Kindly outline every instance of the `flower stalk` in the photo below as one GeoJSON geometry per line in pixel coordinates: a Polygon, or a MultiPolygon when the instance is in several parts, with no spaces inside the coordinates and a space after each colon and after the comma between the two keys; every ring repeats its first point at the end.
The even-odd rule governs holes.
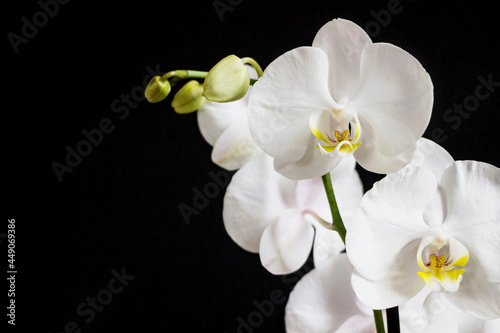
{"type": "MultiPolygon", "coordinates": [[[[338,206],[336,201],[331,179],[330,173],[325,173],[322,177],[323,184],[325,189],[329,204],[332,215],[333,223],[333,229],[336,230],[344,243],[345,245],[346,230],[340,214],[338,206]]],[[[385,333],[382,311],[373,309],[376,331],[378,333],[385,333]]]]}
{"type": "Polygon", "coordinates": [[[332,213],[333,225],[334,230],[336,230],[344,243],[345,245],[346,230],[341,217],[335,197],[332,185],[330,173],[326,173],[322,178],[323,183],[327,196],[331,212],[332,213]]]}
{"type": "Polygon", "coordinates": [[[375,321],[376,331],[378,333],[385,333],[384,323],[383,319],[382,312],[381,310],[375,310],[374,308],[373,313],[375,321]]]}

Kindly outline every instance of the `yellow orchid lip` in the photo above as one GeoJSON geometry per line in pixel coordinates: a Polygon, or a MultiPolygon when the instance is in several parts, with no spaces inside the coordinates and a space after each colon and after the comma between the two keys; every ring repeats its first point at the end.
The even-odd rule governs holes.
{"type": "Polygon", "coordinates": [[[435,237],[429,236],[423,238],[417,253],[417,258],[418,264],[424,272],[416,272],[432,290],[438,292],[454,292],[458,290],[465,268],[456,269],[455,266],[465,266],[469,258],[469,254],[466,248],[454,238],[439,236],[435,237]],[[428,255],[428,261],[423,259],[424,255],[428,255]]]}

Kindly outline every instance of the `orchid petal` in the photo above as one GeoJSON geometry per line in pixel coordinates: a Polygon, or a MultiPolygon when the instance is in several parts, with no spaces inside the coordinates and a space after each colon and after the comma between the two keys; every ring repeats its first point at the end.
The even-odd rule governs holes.
{"type": "MultiPolygon", "coordinates": [[[[389,157],[398,157],[413,150],[415,141],[423,134],[429,122],[431,114],[433,101],[433,87],[432,82],[428,74],[419,62],[407,52],[393,45],[385,43],[377,43],[364,48],[361,60],[361,84],[358,94],[350,101],[350,105],[355,109],[359,116],[369,123],[372,130],[369,136],[365,131],[361,139],[365,144],[369,141],[373,144],[369,149],[367,144],[359,150],[375,149],[382,155],[389,157]]],[[[371,171],[371,166],[365,163],[367,169],[371,171]]],[[[411,157],[407,156],[406,163],[410,162],[411,157]]]]}
{"type": "MultiPolygon", "coordinates": [[[[346,238],[347,252],[351,261],[363,276],[369,279],[378,280],[389,274],[389,268],[393,263],[395,255],[407,244],[416,239],[423,237],[427,227],[422,218],[424,209],[427,204],[429,197],[437,188],[437,181],[428,170],[410,165],[396,173],[390,174],[380,181],[374,184],[373,188],[366,193],[354,214],[346,238]]],[[[416,263],[414,255],[411,260],[416,263]]]]}
{"type": "Polygon", "coordinates": [[[420,167],[425,167],[434,174],[436,179],[440,179],[443,171],[453,164],[454,160],[452,156],[441,146],[430,140],[425,138],[420,138],[417,142],[417,150],[411,162],[412,165],[420,167]]]}
{"type": "MultiPolygon", "coordinates": [[[[359,300],[372,308],[377,309],[383,309],[393,307],[403,303],[415,296],[425,285],[424,281],[416,274],[420,269],[415,258],[415,254],[419,244],[418,239],[404,246],[390,262],[390,266],[387,269],[386,276],[381,279],[375,281],[369,280],[361,275],[356,269],[353,273],[351,281],[353,288],[359,300]]],[[[346,251],[349,255],[349,246],[346,251]]],[[[367,248],[367,253],[371,250],[367,248]]],[[[348,235],[353,232],[349,231],[348,235]]]]}
{"type": "Polygon", "coordinates": [[[353,290],[349,286],[349,280],[352,269],[345,254],[330,258],[323,266],[314,269],[303,277],[297,284],[291,293],[285,311],[285,319],[286,331],[290,333],[316,332],[321,333],[336,332],[341,326],[345,332],[345,323],[349,323],[350,332],[373,332],[373,319],[371,315],[371,310],[356,300],[353,290]],[[371,330],[366,331],[367,326],[371,326],[371,330]],[[353,322],[352,318],[358,319],[353,322]]]}
{"type": "Polygon", "coordinates": [[[259,252],[262,265],[270,272],[274,274],[288,274],[300,269],[307,259],[311,251],[314,234],[314,229],[311,224],[301,215],[299,209],[288,209],[282,213],[276,222],[265,229],[262,235],[260,243],[259,252]]]}
{"type": "Polygon", "coordinates": [[[357,92],[360,76],[360,61],[362,52],[365,47],[372,44],[370,38],[364,30],[353,22],[342,19],[335,19],[324,25],[318,32],[315,37],[312,45],[325,51],[328,56],[328,60],[331,65],[329,68],[329,86],[331,95],[337,103],[342,103],[351,99],[349,98],[357,92]]]}
{"type": "Polygon", "coordinates": [[[293,162],[301,159],[308,148],[309,137],[313,136],[308,125],[308,121],[310,113],[320,108],[333,106],[333,101],[328,91],[328,74],[325,70],[328,66],[328,59],[326,54],[320,49],[309,47],[302,47],[290,51],[277,58],[266,69],[262,77],[254,84],[249,104],[248,118],[251,135],[258,146],[273,157],[280,157],[282,162],[293,162]]]}
{"type": "Polygon", "coordinates": [[[479,332],[483,332],[482,327],[486,325],[485,321],[459,309],[449,302],[445,294],[431,292],[430,288],[424,288],[422,291],[409,301],[399,306],[401,332],[430,332],[455,332],[460,333],[479,332]]]}
{"type": "Polygon", "coordinates": [[[497,319],[485,321],[484,325],[483,326],[483,333],[496,333],[500,332],[500,318],[497,319]]]}
{"type": "Polygon", "coordinates": [[[492,282],[500,282],[500,265],[494,263],[500,263],[500,244],[498,240],[500,236],[500,169],[489,164],[473,161],[457,161],[449,168],[444,171],[441,181],[441,185],[446,192],[446,200],[447,214],[442,226],[444,230],[458,239],[475,257],[477,261],[485,270],[485,280],[492,282]]]}
{"type": "Polygon", "coordinates": [[[363,144],[354,153],[357,162],[365,169],[375,173],[386,174],[398,171],[410,162],[415,154],[416,148],[415,143],[413,143],[411,147],[397,155],[387,156],[382,153],[379,148],[379,143],[376,138],[377,133],[370,123],[370,122],[361,115],[359,115],[359,119],[361,126],[363,129],[363,133],[360,139],[363,144]]]}
{"type": "MultiPolygon", "coordinates": [[[[330,172],[332,185],[336,192],[337,202],[340,208],[343,219],[350,219],[355,209],[359,203],[363,195],[363,186],[360,178],[355,168],[357,161],[351,156],[342,159],[336,167],[330,172]],[[347,214],[349,217],[343,217],[347,214]]],[[[317,177],[312,179],[304,180],[299,181],[296,190],[296,200],[299,207],[311,209],[320,215],[322,218],[330,220],[331,218],[330,208],[321,177],[317,177]]]]}
{"type": "Polygon", "coordinates": [[[312,222],[315,228],[315,234],[313,248],[313,258],[315,267],[318,267],[327,263],[329,258],[338,255],[343,251],[345,247],[343,242],[339,235],[335,230],[331,229],[327,229],[320,225],[316,222],[312,222]]]}
{"type": "Polygon", "coordinates": [[[257,154],[263,153],[254,143],[250,135],[246,115],[242,115],[233,121],[220,136],[215,143],[212,152],[212,160],[214,163],[227,170],[236,170],[240,168],[257,154]]]}
{"type": "Polygon", "coordinates": [[[458,308],[476,317],[486,320],[492,320],[500,317],[500,283],[496,282],[491,282],[485,281],[486,272],[497,264],[496,262],[489,265],[487,269],[483,268],[475,256],[471,254],[470,259],[466,266],[463,275],[463,279],[460,284],[460,289],[454,293],[444,294],[449,302],[458,308]]]}
{"type": "MultiPolygon", "coordinates": [[[[412,165],[426,168],[434,174],[435,178],[439,181],[444,170],[448,168],[454,161],[450,154],[442,147],[430,140],[421,137],[417,142],[417,150],[411,164],[412,165]]],[[[431,227],[440,227],[446,215],[445,198],[445,194],[442,188],[439,188],[432,196],[427,206],[424,211],[424,216],[423,216],[425,223],[431,227]]]]}
{"type": "Polygon", "coordinates": [[[250,87],[246,95],[241,99],[233,102],[223,103],[212,102],[207,100],[203,106],[197,111],[197,120],[200,131],[204,139],[212,146],[214,146],[217,140],[222,134],[231,124],[236,119],[240,117],[245,117],[247,113],[249,94],[252,88],[250,87]]]}
{"type": "Polygon", "coordinates": [[[297,161],[287,162],[278,157],[274,161],[275,170],[288,178],[298,180],[309,179],[319,177],[329,172],[337,166],[343,158],[339,157],[333,157],[325,156],[320,153],[315,145],[318,140],[312,134],[309,139],[309,145],[304,156],[297,161]]]}
{"type": "Polygon", "coordinates": [[[231,238],[244,249],[251,252],[258,252],[261,236],[264,230],[278,220],[282,211],[294,205],[294,194],[296,183],[280,175],[274,171],[272,164],[272,158],[265,154],[260,154],[251,160],[235,173],[226,191],[223,209],[223,219],[226,230],[231,238]]]}
{"type": "Polygon", "coordinates": [[[330,172],[331,176],[332,186],[335,191],[336,199],[345,227],[349,229],[350,222],[355,211],[361,201],[364,193],[362,181],[355,167],[356,163],[353,156],[348,156],[350,157],[343,158],[341,162],[330,172]]]}

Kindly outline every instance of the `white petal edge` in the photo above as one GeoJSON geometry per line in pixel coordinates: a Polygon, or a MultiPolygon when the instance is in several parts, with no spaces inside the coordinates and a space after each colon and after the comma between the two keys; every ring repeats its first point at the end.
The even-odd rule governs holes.
{"type": "Polygon", "coordinates": [[[253,88],[249,86],[249,90],[245,96],[241,99],[233,102],[223,103],[219,103],[210,101],[206,101],[204,105],[197,111],[197,120],[200,132],[205,140],[212,146],[214,146],[217,140],[233,121],[239,117],[246,116],[248,108],[248,102],[249,96],[253,88]]]}
{"type": "Polygon", "coordinates": [[[295,199],[294,195],[296,183],[280,175],[274,171],[272,164],[272,158],[265,154],[261,154],[250,161],[234,174],[231,181],[226,190],[223,205],[223,219],[225,228],[229,235],[239,246],[248,251],[255,253],[259,251],[259,245],[262,234],[266,228],[276,222],[282,211],[295,206],[295,199]]]}
{"type": "Polygon", "coordinates": [[[250,135],[246,115],[241,115],[231,123],[217,140],[213,148],[211,157],[213,162],[219,166],[227,170],[236,170],[240,168],[257,154],[263,154],[262,150],[254,143],[250,135]]]}
{"type": "MultiPolygon", "coordinates": [[[[348,255],[351,261],[360,274],[371,280],[378,280],[387,275],[395,257],[407,244],[414,240],[424,237],[428,227],[423,220],[423,212],[428,202],[429,198],[437,189],[437,181],[427,169],[414,167],[410,165],[396,173],[390,174],[380,181],[376,182],[371,190],[365,194],[354,214],[346,238],[346,246],[348,255]]],[[[416,262],[414,255],[411,259],[416,262]]]]}
{"type": "Polygon", "coordinates": [[[309,138],[312,134],[309,128],[308,120],[311,113],[320,108],[329,108],[333,105],[333,101],[328,91],[328,78],[326,69],[328,69],[328,59],[326,53],[319,49],[310,47],[300,47],[283,54],[271,63],[265,70],[262,77],[254,85],[250,96],[248,117],[250,132],[253,139],[260,148],[273,157],[280,157],[281,161],[286,162],[296,161],[303,157],[309,144],[309,138]]]}
{"type": "Polygon", "coordinates": [[[302,333],[306,332],[325,333],[334,332],[349,320],[353,317],[357,319],[358,328],[363,328],[366,324],[373,325],[372,310],[357,301],[353,291],[349,286],[349,280],[352,269],[345,254],[331,258],[322,266],[314,269],[303,277],[297,284],[291,293],[285,311],[285,325],[288,333],[302,333]]]}
{"type": "Polygon", "coordinates": [[[500,265],[494,264],[500,262],[500,205],[500,169],[490,164],[473,161],[458,161],[443,172],[440,184],[446,194],[446,207],[447,211],[446,218],[443,224],[443,230],[457,238],[475,257],[477,261],[485,270],[485,280],[492,282],[500,282],[500,265]]]}
{"type": "Polygon", "coordinates": [[[277,275],[289,274],[300,269],[309,256],[312,248],[314,233],[314,229],[310,222],[305,219],[297,208],[284,211],[275,223],[265,229],[262,235],[259,249],[260,259],[263,266],[271,273],[277,275]]]}
{"type": "Polygon", "coordinates": [[[334,19],[323,26],[318,32],[315,37],[312,45],[323,50],[328,55],[329,65],[329,83],[330,93],[337,103],[342,104],[351,99],[359,87],[361,55],[364,48],[372,43],[370,38],[367,34],[361,27],[350,21],[343,19],[334,19]]]}
{"type": "MultiPolygon", "coordinates": [[[[356,270],[353,272],[351,281],[353,289],[361,302],[374,309],[384,309],[394,307],[406,302],[419,293],[426,285],[424,281],[419,277],[417,273],[420,269],[415,259],[415,255],[420,241],[415,240],[403,247],[390,263],[387,273],[385,277],[376,281],[365,278],[356,270]]],[[[349,254],[349,247],[346,252],[349,254]]]]}
{"type": "Polygon", "coordinates": [[[355,109],[358,114],[369,121],[377,137],[377,148],[383,155],[390,156],[398,155],[405,151],[422,136],[430,120],[433,102],[433,86],[429,75],[418,61],[411,54],[396,46],[386,43],[376,43],[364,48],[361,60],[361,86],[357,95],[350,101],[350,105],[355,109]],[[396,138],[396,142],[391,138],[396,138]]]}

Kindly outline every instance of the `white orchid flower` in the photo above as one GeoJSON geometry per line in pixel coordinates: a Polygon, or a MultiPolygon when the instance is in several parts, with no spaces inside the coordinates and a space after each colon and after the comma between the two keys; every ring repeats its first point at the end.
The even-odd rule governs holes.
{"type": "Polygon", "coordinates": [[[314,39],[312,47],[299,47],[280,56],[266,68],[263,75],[254,86],[250,100],[248,113],[250,132],[257,145],[274,158],[274,166],[278,172],[292,179],[305,179],[318,177],[332,170],[342,158],[353,154],[360,165],[370,171],[384,174],[398,170],[410,162],[416,148],[416,142],[424,132],[430,119],[433,101],[433,86],[429,75],[415,58],[400,48],[387,43],[372,43],[368,35],[355,23],[342,19],[335,19],[322,27],[314,39]]]}
{"type": "Polygon", "coordinates": [[[290,295],[285,311],[285,323],[287,333],[349,333],[353,332],[366,333],[376,333],[373,310],[358,300],[350,284],[351,273],[353,268],[346,255],[343,253],[337,256],[332,257],[323,265],[314,269],[305,275],[296,285],[290,295]]]}
{"type": "Polygon", "coordinates": [[[376,184],[364,196],[354,215],[346,237],[346,247],[349,258],[356,269],[352,278],[353,287],[360,300],[375,309],[389,308],[407,302],[425,288],[435,293],[441,293],[442,297],[459,309],[484,320],[500,318],[500,192],[500,169],[489,164],[473,161],[456,161],[441,147],[429,140],[420,139],[418,152],[411,163],[400,171],[388,175],[376,184]]]}
{"type": "MultiPolygon", "coordinates": [[[[344,245],[338,233],[331,229],[331,224],[325,221],[331,220],[331,213],[321,178],[299,181],[289,179],[281,175],[274,170],[271,157],[262,153],[252,159],[235,173],[226,191],[223,209],[223,221],[229,235],[239,246],[250,252],[259,253],[263,266],[273,274],[288,274],[297,270],[306,262],[314,242],[313,254],[315,265],[319,265],[331,256],[339,253],[344,249],[344,245]]],[[[337,194],[337,200],[345,222],[348,222],[361,198],[363,193],[362,183],[355,169],[355,162],[353,158],[344,160],[331,174],[332,182],[337,194]]]]}
{"type": "MultiPolygon", "coordinates": [[[[247,119],[248,102],[252,87],[251,85],[243,98],[232,102],[222,103],[213,102],[207,100],[202,107],[198,109],[197,114],[198,126],[203,137],[213,148],[211,156],[213,162],[224,169],[231,171],[239,169],[252,158],[257,155],[263,153],[261,149],[254,143],[249,131],[247,119]]],[[[245,66],[249,70],[251,78],[256,78],[257,74],[251,66],[245,66]]]]}

